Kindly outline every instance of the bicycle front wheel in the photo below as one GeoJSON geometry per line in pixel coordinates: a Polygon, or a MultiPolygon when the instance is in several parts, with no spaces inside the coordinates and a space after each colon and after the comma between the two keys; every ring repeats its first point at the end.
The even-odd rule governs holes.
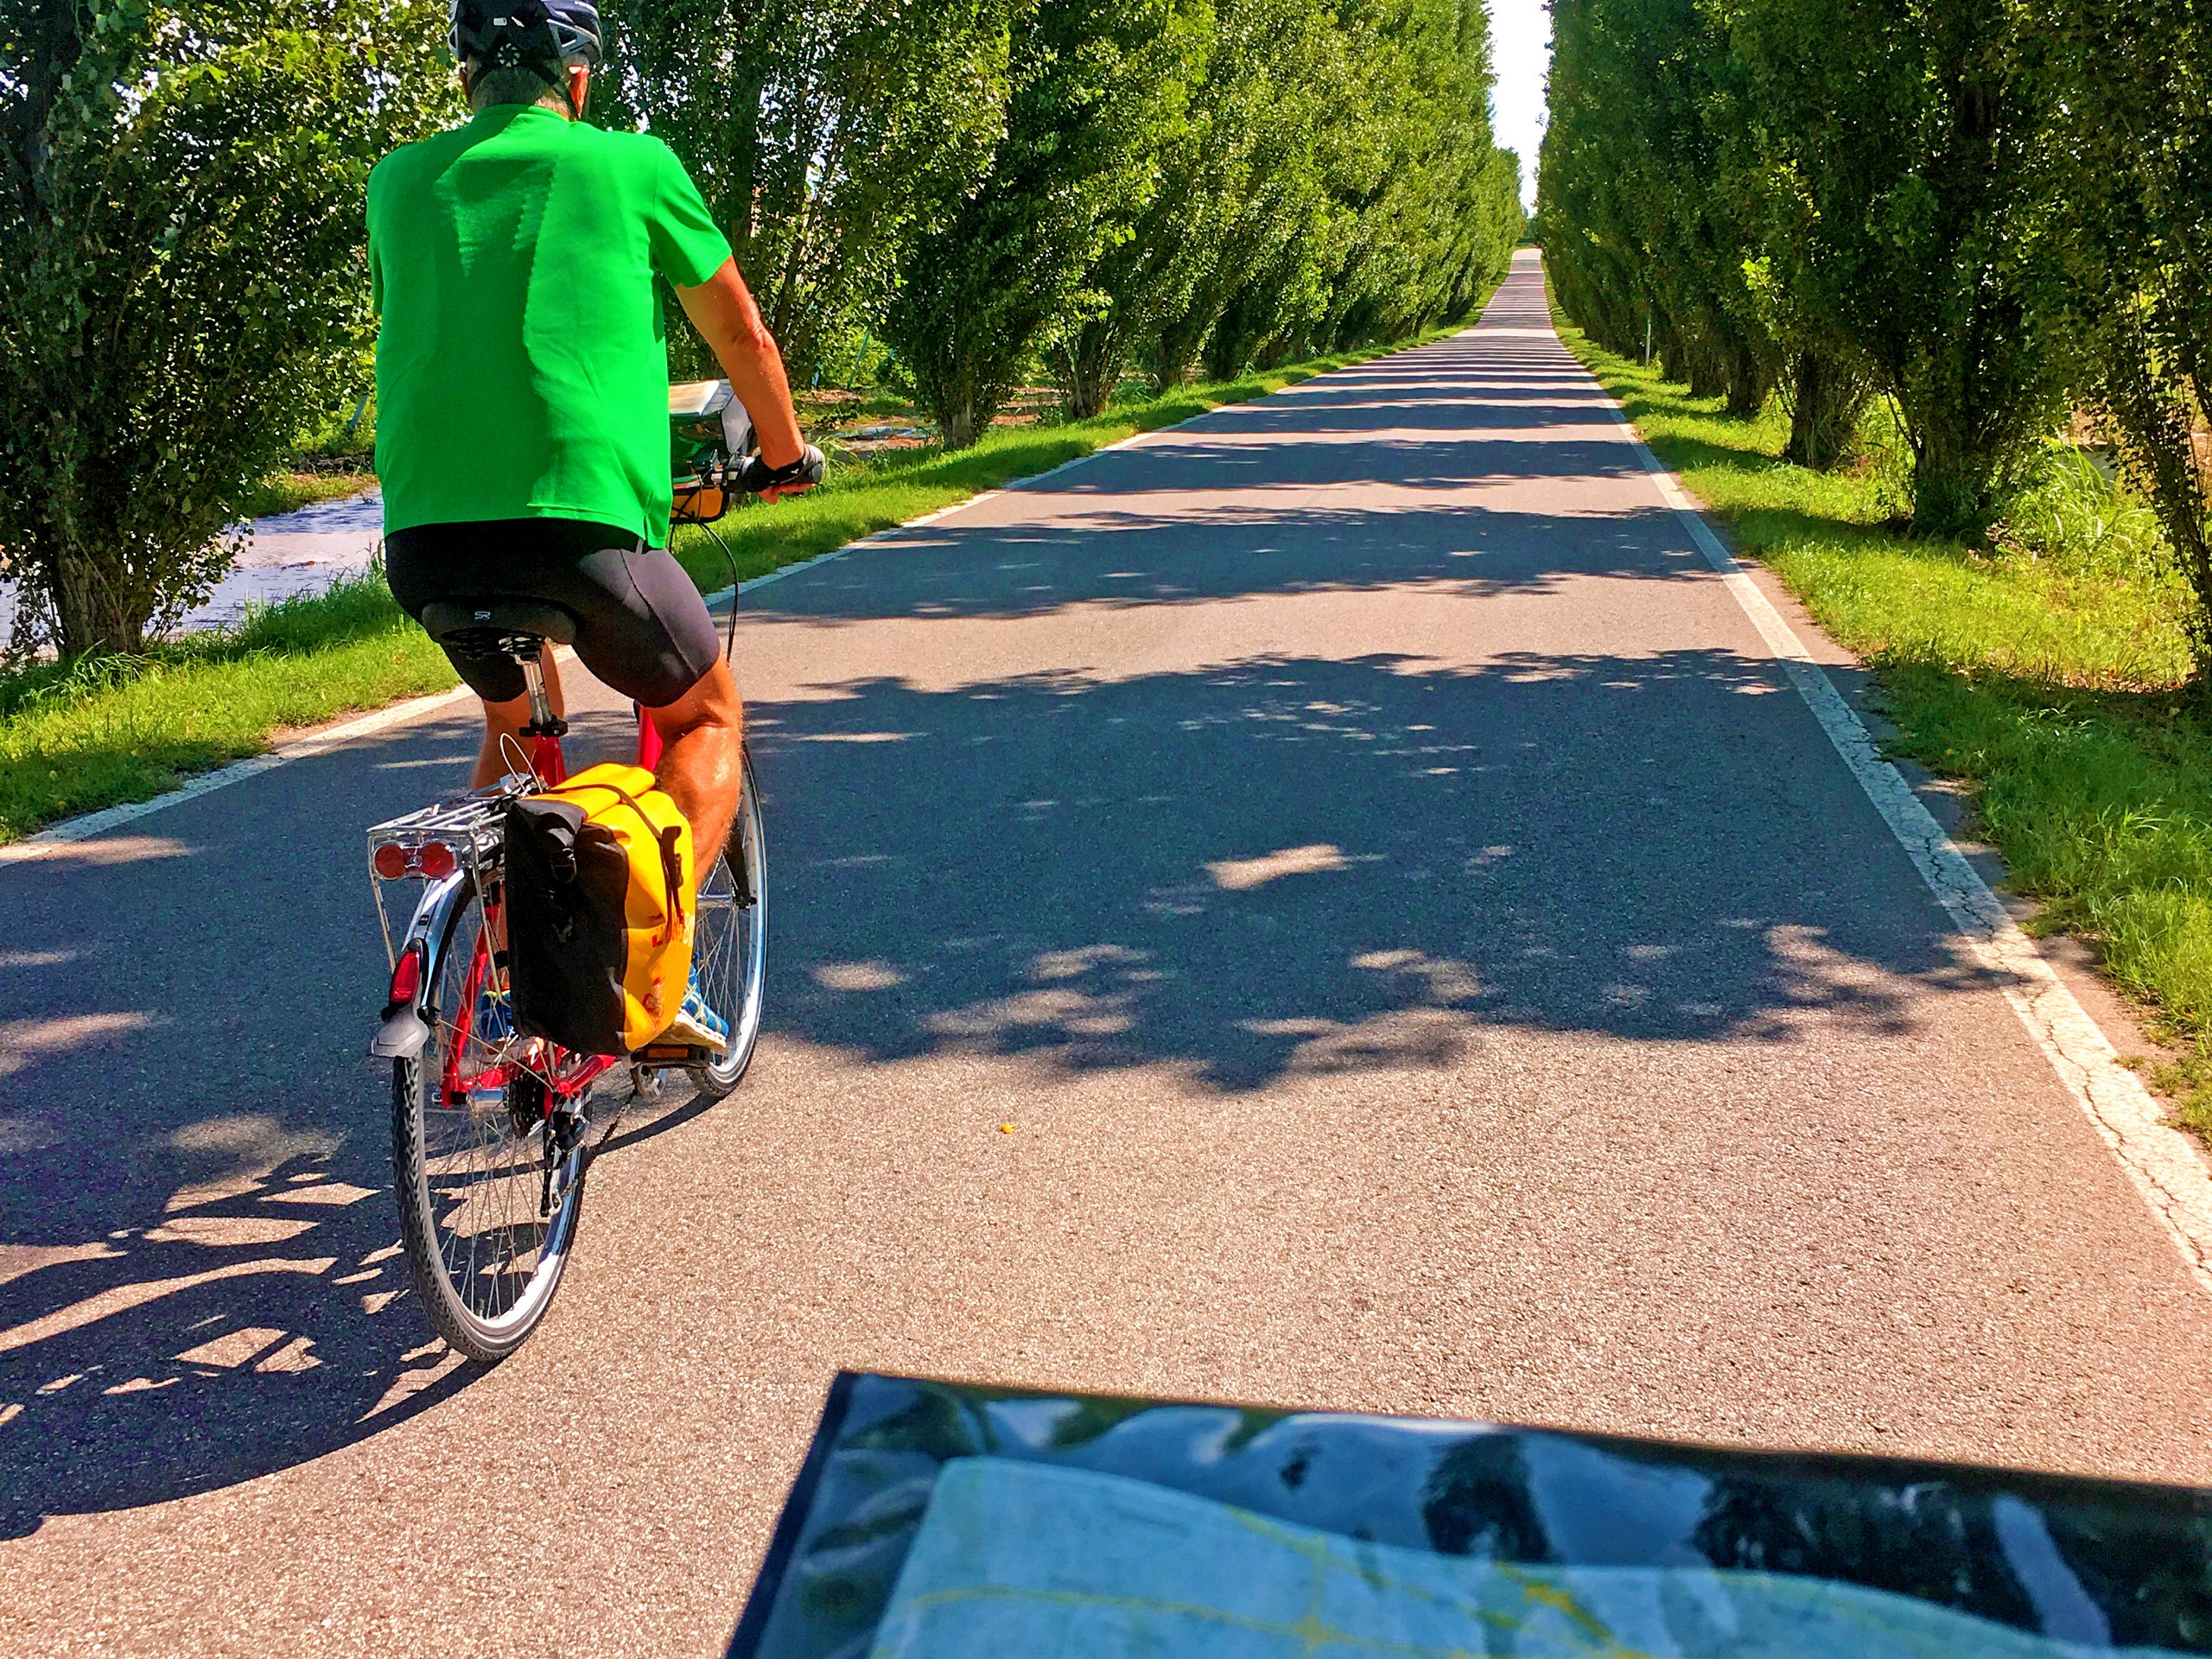
{"type": "Polygon", "coordinates": [[[721,1099],[735,1088],[749,1065],[761,1027],[766,963],[767,914],[764,829],[756,780],[749,752],[744,756],[741,807],[723,853],[701,884],[697,897],[693,950],[696,977],[709,1005],[727,1022],[732,1038],[718,1060],[695,1068],[699,1096],[709,1101],[721,1099]]]}
{"type": "Polygon", "coordinates": [[[465,874],[441,930],[432,965],[431,1039],[419,1057],[395,1061],[393,1080],[394,1162],[403,1238],[418,1295],[435,1330],[452,1348],[473,1360],[492,1363],[514,1351],[543,1319],[563,1276],[578,1217],[588,1154],[581,1141],[564,1147],[566,1116],[548,1113],[544,1083],[521,1064],[534,1046],[514,1033],[505,972],[492,958],[482,906],[465,874]]]}

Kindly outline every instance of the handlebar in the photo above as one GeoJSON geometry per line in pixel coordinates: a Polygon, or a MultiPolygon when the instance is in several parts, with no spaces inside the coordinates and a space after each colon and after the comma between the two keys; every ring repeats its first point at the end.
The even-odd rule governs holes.
{"type": "Polygon", "coordinates": [[[760,494],[772,489],[784,489],[796,485],[812,486],[821,484],[826,470],[826,461],[819,448],[805,443],[798,460],[780,468],[769,467],[757,452],[750,457],[734,487],[746,493],[760,494]]]}

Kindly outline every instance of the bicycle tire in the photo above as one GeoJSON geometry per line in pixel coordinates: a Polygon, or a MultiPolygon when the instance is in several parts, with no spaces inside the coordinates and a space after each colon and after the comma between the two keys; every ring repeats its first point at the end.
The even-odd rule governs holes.
{"type": "Polygon", "coordinates": [[[748,749],[742,758],[742,797],[728,842],[700,887],[694,946],[702,988],[710,1007],[726,1021],[733,1035],[721,1058],[693,1068],[698,1099],[718,1102],[734,1090],[748,1069],[760,1032],[764,1006],[767,918],[765,832],[754,769],[748,749]],[[742,863],[733,870],[733,851],[742,863]],[[749,893],[749,906],[740,899],[749,893]]]}
{"type": "Polygon", "coordinates": [[[454,1351],[478,1363],[494,1363],[518,1349],[545,1316],[565,1269],[581,1211],[588,1153],[582,1141],[562,1160],[560,1201],[542,1217],[543,1113],[531,1135],[517,1128],[513,1099],[543,1087],[525,1076],[503,1085],[496,1101],[480,1098],[488,1090],[463,1090],[458,1105],[449,1099],[456,1083],[496,1074],[480,1065],[474,1073],[461,1073],[474,1043],[485,1058],[493,1052],[473,1029],[480,1005],[470,974],[496,973],[480,948],[483,916],[468,875],[459,877],[432,958],[431,1041],[419,1056],[394,1061],[392,1124],[395,1180],[403,1242],[418,1298],[435,1332],[454,1351]],[[495,1205],[505,1226],[489,1230],[490,1244],[480,1255],[477,1244],[486,1234],[472,1224],[495,1205]],[[470,1164],[471,1139],[484,1155],[470,1164]]]}

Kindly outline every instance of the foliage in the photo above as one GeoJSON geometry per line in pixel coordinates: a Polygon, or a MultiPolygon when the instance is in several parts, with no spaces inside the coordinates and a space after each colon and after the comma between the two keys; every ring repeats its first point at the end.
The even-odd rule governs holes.
{"type": "Polygon", "coordinates": [[[1197,0],[1138,0],[1102,10],[1077,0],[1038,0],[1014,28],[1005,129],[981,186],[944,221],[911,241],[883,330],[951,448],[973,444],[1018,384],[1019,371],[1043,333],[1079,300],[1084,276],[1104,251],[1128,238],[1157,187],[1162,151],[1180,132],[1188,87],[1202,67],[1206,33],[1197,0]]]}
{"type": "Polygon", "coordinates": [[[1268,0],[1239,0],[1219,10],[1222,45],[1194,103],[1198,137],[1187,173],[1172,172],[1154,213],[1181,237],[1176,281],[1131,304],[1109,278],[1117,311],[1140,314],[1122,344],[1150,347],[1154,385],[1171,385],[1204,349],[1209,371],[1218,377],[1314,349],[1414,333],[1437,321],[1462,319],[1500,277],[1526,226],[1518,199],[1518,161],[1494,145],[1487,110],[1491,76],[1485,13],[1465,0],[1406,0],[1322,14],[1268,0]]]}
{"type": "MultiPolygon", "coordinates": [[[[611,66],[594,95],[592,119],[611,126],[648,126],[683,158],[726,233],[794,374],[801,382],[841,353],[855,325],[878,315],[896,283],[897,257],[907,237],[931,227],[976,183],[1003,131],[1011,0],[946,0],[946,3],[883,5],[872,0],[611,0],[603,7],[611,66]]],[[[703,349],[694,346],[693,371],[709,372],[703,349]]]]}
{"type": "Polygon", "coordinates": [[[2212,401],[2212,8],[2201,0],[2059,0],[2047,15],[2055,41],[2048,55],[2056,88],[2055,105],[2065,112],[2044,147],[2056,163],[2055,200],[2068,260],[2067,305],[2061,326],[2087,346],[2081,378],[2107,414],[2133,479],[2156,506],[2180,566],[2198,599],[2192,638],[2201,674],[2212,669],[2212,454],[2201,432],[2212,401]]]}
{"type": "Polygon", "coordinates": [[[1344,7],[1338,16],[1350,45],[1354,95],[1329,113],[1341,149],[1332,181],[1356,217],[1344,260],[1331,277],[1328,307],[1317,339],[1340,345],[1411,333],[1440,318],[1460,318],[1503,274],[1523,225],[1517,199],[1517,165],[1494,144],[1489,116],[1491,75],[1487,16],[1481,0],[1372,0],[1344,7]]]}
{"type": "Polygon", "coordinates": [[[434,67],[443,7],[422,0],[0,0],[0,546],[22,600],[15,647],[51,639],[65,654],[141,648],[145,634],[198,601],[234,556],[221,532],[309,418],[335,404],[359,365],[368,298],[359,264],[363,181],[374,158],[448,111],[452,88],[434,67]]]}
{"type": "MultiPolygon", "coordinates": [[[[2038,313],[2057,269],[2043,137],[2056,105],[2034,29],[2015,0],[1561,0],[1554,115],[1541,176],[1566,306],[1618,350],[1630,346],[1641,308],[1661,340],[1662,358],[1701,392],[1719,386],[1698,373],[1699,339],[1722,338],[1757,313],[1796,372],[1802,455],[1831,461],[1869,375],[1897,406],[1911,447],[1914,526],[1923,534],[1980,536],[1997,513],[2061,408],[2060,364],[2038,313]],[[1710,294],[1701,315],[1684,295],[1710,294]]],[[[1757,408],[1753,386],[1734,398],[1739,414],[1757,408]]]]}

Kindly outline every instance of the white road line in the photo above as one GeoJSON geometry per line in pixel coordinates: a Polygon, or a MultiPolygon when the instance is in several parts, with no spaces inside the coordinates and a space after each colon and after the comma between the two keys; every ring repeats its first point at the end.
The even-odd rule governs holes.
{"type": "Polygon", "coordinates": [[[248,779],[294,761],[321,755],[345,743],[429,714],[468,695],[464,686],[448,692],[407,700],[252,757],[194,777],[179,788],[143,802],[127,804],[68,819],[16,842],[0,847],[0,868],[39,860],[68,844],[99,836],[149,814],[248,779]]]}
{"type": "Polygon", "coordinates": [[[1624,410],[1607,397],[1663,499],[1727,586],[1956,927],[1967,950],[1995,978],[2006,1000],[2165,1231],[2200,1287],[2212,1292],[2212,1173],[2188,1136],[2168,1124],[2156,1101],[2133,1071],[2120,1064],[2113,1046],[1895,767],[1884,760],[1857,713],[1694,505],[1680,482],[1638,437],[1624,410]]]}

